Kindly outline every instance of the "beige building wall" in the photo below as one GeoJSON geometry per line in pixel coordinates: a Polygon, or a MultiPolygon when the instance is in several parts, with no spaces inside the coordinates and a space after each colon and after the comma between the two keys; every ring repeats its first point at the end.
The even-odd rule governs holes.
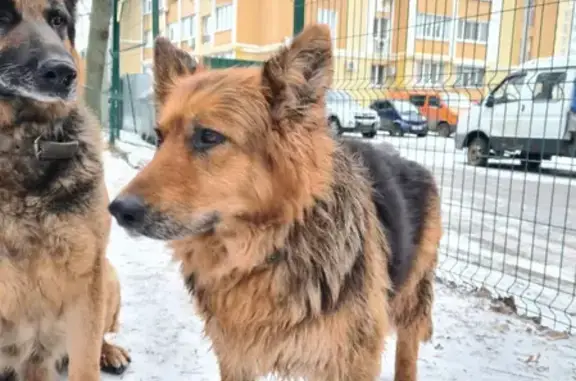
{"type": "MultiPolygon", "coordinates": [[[[324,17],[333,17],[335,71],[333,87],[348,89],[363,100],[382,95],[385,89],[418,88],[424,86],[415,82],[415,74],[425,62],[441,63],[444,77],[436,87],[449,87],[454,91],[469,95],[473,99],[481,98],[485,89],[476,87],[458,88],[455,84],[458,70],[464,67],[484,68],[487,88],[498,82],[511,68],[520,64],[526,14],[522,1],[532,1],[534,6],[526,36],[526,59],[551,55],[560,50],[563,45],[558,32],[572,3],[553,0],[387,0],[328,0],[324,1],[308,1],[305,10],[305,23],[313,23],[324,17]],[[450,36],[444,39],[418,38],[416,32],[418,13],[445,17],[452,20],[447,27],[450,36]],[[487,43],[462,41],[455,38],[459,19],[489,23],[489,37],[487,43]],[[385,48],[378,52],[373,32],[375,17],[387,18],[389,27],[385,48]],[[385,71],[383,83],[375,84],[370,81],[375,69],[385,71]],[[556,25],[552,29],[546,25],[556,25]]],[[[186,41],[178,41],[179,46],[195,55],[213,55],[246,60],[264,61],[293,35],[293,0],[167,0],[166,9],[161,18],[161,33],[165,33],[165,25],[191,15],[196,14],[196,32],[194,48],[186,41]],[[233,29],[219,32],[212,31],[210,41],[202,42],[202,16],[211,15],[213,29],[215,22],[215,8],[228,3],[233,7],[233,29]]],[[[128,41],[142,39],[151,26],[150,15],[142,15],[142,0],[125,0],[122,22],[122,39],[128,41]]],[[[122,52],[121,68],[123,73],[141,72],[143,62],[151,62],[152,48],[143,47],[122,52]]]]}

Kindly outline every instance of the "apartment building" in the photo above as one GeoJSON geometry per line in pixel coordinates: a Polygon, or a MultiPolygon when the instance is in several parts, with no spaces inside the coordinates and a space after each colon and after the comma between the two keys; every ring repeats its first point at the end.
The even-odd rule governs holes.
{"type": "MultiPolygon", "coordinates": [[[[320,22],[329,25],[333,35],[335,64],[334,87],[348,89],[362,99],[372,99],[388,88],[449,88],[475,100],[482,96],[486,86],[494,85],[512,68],[527,59],[552,55],[560,44],[556,43],[556,27],[561,9],[558,0],[307,0],[305,10],[305,23],[320,22]]],[[[196,55],[253,60],[264,60],[280,46],[290,40],[293,28],[293,0],[160,0],[160,32],[171,39],[174,43],[196,55]]],[[[136,73],[150,70],[152,62],[151,0],[121,0],[121,72],[136,73]]]]}
{"type": "MultiPolygon", "coordinates": [[[[263,60],[279,47],[285,39],[292,35],[293,1],[289,0],[160,0],[160,33],[170,39],[173,43],[195,55],[252,60],[263,60]]],[[[121,73],[136,73],[149,71],[152,63],[152,0],[121,0],[120,12],[121,44],[121,73]]]]}
{"type": "Polygon", "coordinates": [[[572,1],[559,2],[558,21],[556,27],[556,42],[555,51],[563,55],[576,56],[576,3],[572,1]]]}

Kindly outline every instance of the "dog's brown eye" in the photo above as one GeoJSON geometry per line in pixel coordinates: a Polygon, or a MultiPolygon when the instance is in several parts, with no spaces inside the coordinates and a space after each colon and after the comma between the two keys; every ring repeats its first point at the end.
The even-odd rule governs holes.
{"type": "Polygon", "coordinates": [[[196,127],[193,134],[192,139],[192,145],[195,150],[200,152],[205,151],[215,146],[223,143],[226,141],[226,137],[218,132],[211,129],[200,127],[196,127]]]}
{"type": "Polygon", "coordinates": [[[156,135],[156,146],[158,147],[162,144],[163,140],[163,136],[162,133],[159,128],[155,128],[154,130],[156,135]]]}

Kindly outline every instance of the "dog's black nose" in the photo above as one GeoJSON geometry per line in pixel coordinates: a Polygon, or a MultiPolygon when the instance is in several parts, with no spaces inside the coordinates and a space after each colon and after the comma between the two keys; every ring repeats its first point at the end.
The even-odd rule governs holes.
{"type": "Polygon", "coordinates": [[[77,71],[73,63],[64,60],[54,59],[43,61],[38,70],[39,78],[45,86],[49,86],[52,90],[57,92],[61,91],[65,91],[71,88],[72,84],[75,82],[77,75],[77,71]]]}
{"type": "Polygon", "coordinates": [[[120,196],[111,202],[108,208],[110,213],[117,221],[120,226],[128,228],[133,228],[139,226],[143,222],[146,212],[146,206],[143,199],[141,197],[132,195],[128,195],[124,196],[120,196]]]}

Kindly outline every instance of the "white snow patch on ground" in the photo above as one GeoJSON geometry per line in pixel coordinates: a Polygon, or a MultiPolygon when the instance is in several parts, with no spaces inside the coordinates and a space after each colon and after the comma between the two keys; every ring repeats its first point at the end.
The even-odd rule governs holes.
{"type": "MultiPolygon", "coordinates": [[[[168,249],[161,243],[152,240],[131,238],[114,222],[108,256],[117,269],[122,287],[121,331],[112,340],[128,349],[132,356],[132,364],[123,376],[104,375],[103,380],[150,381],[154,380],[187,381],[219,381],[216,361],[208,340],[202,336],[202,323],[196,316],[178,272],[178,265],[172,262],[168,249]]],[[[422,346],[419,362],[419,379],[432,381],[471,380],[479,381],[554,380],[563,381],[576,380],[576,337],[554,340],[544,331],[537,330],[533,325],[515,317],[492,312],[486,299],[460,293],[438,283],[434,310],[434,336],[432,342],[422,346]]],[[[140,166],[152,157],[153,151],[143,141],[123,139],[118,146],[129,153],[130,166],[124,160],[105,153],[106,179],[112,198],[137,173],[131,166],[140,166]]],[[[383,357],[381,380],[393,381],[394,353],[395,342],[392,336],[383,357]]]]}

